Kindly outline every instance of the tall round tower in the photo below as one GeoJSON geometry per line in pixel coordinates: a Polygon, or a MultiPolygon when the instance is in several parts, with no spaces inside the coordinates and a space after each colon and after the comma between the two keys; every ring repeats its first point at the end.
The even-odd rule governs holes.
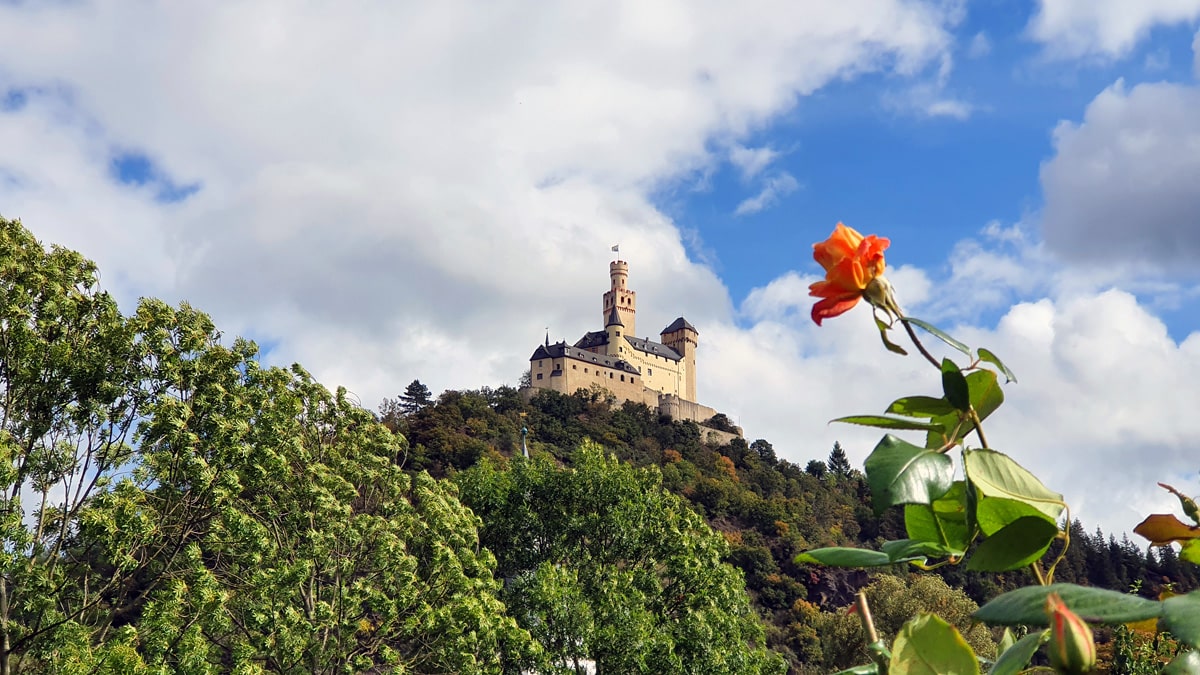
{"type": "Polygon", "coordinates": [[[624,334],[630,336],[637,336],[636,327],[636,293],[627,288],[629,266],[627,262],[619,260],[610,262],[610,290],[603,295],[603,312],[602,316],[605,326],[609,323],[610,316],[615,306],[624,329],[624,334]]]}

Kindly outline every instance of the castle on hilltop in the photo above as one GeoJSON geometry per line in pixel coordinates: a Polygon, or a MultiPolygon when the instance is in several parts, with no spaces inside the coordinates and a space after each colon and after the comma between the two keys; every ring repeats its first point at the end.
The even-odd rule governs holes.
{"type": "Polygon", "coordinates": [[[610,288],[603,296],[603,330],[587,332],[571,346],[564,341],[550,344],[548,334],[543,345],[538,346],[530,359],[531,386],[570,394],[579,389],[602,388],[611,393],[618,402],[629,401],[639,402],[675,419],[684,419],[702,423],[717,414],[715,410],[697,403],[696,378],[696,352],[699,332],[681,315],[659,333],[661,343],[636,334],[636,293],[627,287],[629,266],[624,260],[610,262],[610,288]]]}

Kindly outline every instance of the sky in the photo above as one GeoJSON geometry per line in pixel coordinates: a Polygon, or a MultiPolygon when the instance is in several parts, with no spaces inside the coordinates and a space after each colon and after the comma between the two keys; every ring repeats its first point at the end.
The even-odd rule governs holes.
{"type": "Polygon", "coordinates": [[[0,0],[0,197],[0,215],[19,219],[43,241],[75,248],[99,263],[104,285],[130,310],[143,295],[188,302],[210,313],[226,333],[257,339],[269,363],[301,363],[329,386],[344,385],[371,409],[418,378],[435,391],[516,384],[537,344],[599,330],[611,246],[618,243],[638,299],[638,325],[650,338],[681,314],[699,329],[698,396],[797,464],[826,456],[836,439],[860,467],[880,433],[827,422],[836,416],[882,412],[899,395],[939,393],[938,376],[923,360],[886,353],[865,306],[815,327],[807,287],[822,274],[810,252],[839,223],[889,238],[888,273],[905,311],[999,355],[1018,374],[1004,406],[988,423],[988,440],[1065,494],[1074,515],[1109,532],[1127,532],[1148,513],[1179,511],[1158,481],[1200,494],[1200,277],[1192,263],[1200,252],[1200,0],[892,0],[693,2],[666,0],[333,3],[249,0],[240,3],[0,0]]]}

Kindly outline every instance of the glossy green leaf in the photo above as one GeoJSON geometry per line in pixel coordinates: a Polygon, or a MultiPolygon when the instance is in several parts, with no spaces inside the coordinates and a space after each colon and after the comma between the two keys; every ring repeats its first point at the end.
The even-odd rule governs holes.
{"type": "Polygon", "coordinates": [[[857,415],[838,418],[830,421],[880,428],[898,430],[922,430],[926,431],[940,429],[940,426],[915,420],[878,415],[857,415]]]}
{"type": "Polygon", "coordinates": [[[1000,572],[1022,568],[1041,558],[1058,533],[1057,525],[1040,515],[1020,518],[988,537],[975,549],[967,563],[967,570],[1000,572]]]}
{"type": "Polygon", "coordinates": [[[911,444],[889,434],[882,439],[865,462],[865,469],[876,514],[893,505],[910,503],[928,504],[948,491],[953,481],[953,463],[949,457],[911,444]]]}
{"type": "Polygon", "coordinates": [[[965,472],[968,479],[984,497],[994,497],[1024,502],[1041,512],[1056,522],[1065,507],[1061,494],[1051,491],[1035,476],[1005,454],[992,450],[963,450],[965,472]]]}
{"type": "Polygon", "coordinates": [[[894,639],[889,669],[889,675],[975,675],[980,672],[979,661],[956,628],[937,616],[930,614],[921,614],[904,625],[894,639]]]}
{"type": "Polygon", "coordinates": [[[971,351],[967,346],[936,327],[922,320],[909,317],[904,317],[902,320],[908,323],[919,327],[938,338],[947,344],[965,354],[970,355],[971,351]]]}
{"type": "Polygon", "coordinates": [[[989,370],[976,370],[965,377],[968,386],[971,405],[981,420],[985,419],[1003,404],[1004,397],[1002,389],[994,372],[989,370]]]}
{"type": "Polygon", "coordinates": [[[975,514],[982,533],[986,536],[991,536],[1019,519],[1030,516],[1038,516],[1053,524],[1054,520],[1033,506],[1024,502],[1008,499],[983,497],[976,500],[975,514]]]}
{"type": "Polygon", "coordinates": [[[1093,623],[1117,624],[1159,617],[1163,611],[1162,604],[1134,595],[1098,588],[1058,583],[1047,586],[1028,586],[1005,593],[991,600],[972,615],[978,620],[995,625],[1016,625],[1047,626],[1048,622],[1044,607],[1046,595],[1052,592],[1057,593],[1068,607],[1086,621],[1093,623]]]}
{"type": "Polygon", "coordinates": [[[911,539],[905,539],[885,542],[881,547],[881,551],[887,555],[894,562],[913,560],[919,557],[929,557],[933,556],[942,557],[961,553],[961,550],[954,550],[934,541],[926,541],[911,539]]]}
{"type": "Polygon", "coordinates": [[[1162,671],[1162,675],[1197,675],[1200,671],[1200,651],[1189,651],[1180,654],[1169,663],[1162,671]]]}
{"type": "Polygon", "coordinates": [[[1004,374],[1007,382],[1016,383],[1017,379],[1011,370],[991,351],[980,347],[977,351],[979,359],[992,364],[999,368],[1002,374],[1004,374]]]}
{"type": "Polygon", "coordinates": [[[945,398],[937,398],[926,396],[911,396],[898,399],[892,403],[885,412],[914,417],[932,418],[943,415],[956,414],[954,409],[945,398]]]}
{"type": "Polygon", "coordinates": [[[941,366],[943,390],[947,402],[955,409],[965,412],[970,410],[970,395],[967,382],[958,366],[948,359],[944,359],[941,366]]]}
{"type": "Polygon", "coordinates": [[[873,550],[844,547],[830,547],[816,549],[798,554],[795,559],[796,564],[810,563],[836,567],[871,567],[891,564],[895,562],[885,553],[873,550]]]}
{"type": "Polygon", "coordinates": [[[966,487],[964,481],[955,481],[949,491],[929,504],[910,504],[905,506],[905,524],[908,535],[911,539],[939,542],[956,551],[966,551],[974,537],[974,529],[970,521],[965,492],[966,487]]]}
{"type": "Polygon", "coordinates": [[[956,443],[963,438],[974,426],[968,423],[958,424],[963,413],[952,408],[953,412],[930,419],[931,423],[940,426],[939,430],[928,432],[926,439],[926,447],[932,449],[939,448],[949,443],[956,443]],[[955,432],[956,427],[958,432],[951,439],[951,434],[955,432]]]}
{"type": "Polygon", "coordinates": [[[1176,638],[1194,647],[1200,647],[1200,591],[1194,591],[1188,594],[1171,597],[1163,601],[1163,613],[1162,620],[1167,630],[1176,638]]]}
{"type": "MultiPolygon", "coordinates": [[[[989,675],[1017,675],[1027,666],[1039,647],[1049,639],[1049,630],[1029,634],[1006,647],[1003,640],[998,650],[999,656],[989,671],[989,675]]],[[[1006,628],[1005,633],[1005,638],[1012,638],[1011,632],[1006,628]]]]}

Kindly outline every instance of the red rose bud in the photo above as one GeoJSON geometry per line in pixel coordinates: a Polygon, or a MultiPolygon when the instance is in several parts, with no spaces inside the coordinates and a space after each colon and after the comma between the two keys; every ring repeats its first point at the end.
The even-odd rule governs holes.
{"type": "Polygon", "coordinates": [[[1092,631],[1080,617],[1067,608],[1059,596],[1054,592],[1046,597],[1045,610],[1049,619],[1051,636],[1048,648],[1051,662],[1057,672],[1075,674],[1091,672],[1096,662],[1096,650],[1092,631]]]}

